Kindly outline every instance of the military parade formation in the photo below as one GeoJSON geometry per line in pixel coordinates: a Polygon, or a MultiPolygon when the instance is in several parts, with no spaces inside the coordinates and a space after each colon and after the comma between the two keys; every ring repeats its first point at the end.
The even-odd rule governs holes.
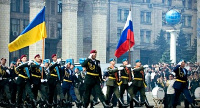
{"type": "MultiPolygon", "coordinates": [[[[69,62],[64,65],[61,65],[61,60],[60,62],[55,53],[51,57],[53,62],[43,62],[41,59],[39,54],[35,55],[34,60],[27,60],[27,56],[23,55],[18,59],[16,63],[11,62],[10,67],[5,66],[6,62],[5,58],[1,58],[0,75],[0,88],[1,92],[0,97],[0,107],[16,108],[25,108],[23,107],[32,108],[38,107],[42,108],[61,107],[66,108],[74,106],[78,108],[88,108],[88,107],[92,108],[99,103],[98,99],[100,100],[104,108],[112,108],[113,106],[112,101],[115,95],[118,102],[118,108],[124,108],[128,107],[133,108],[136,104],[140,106],[144,106],[144,105],[148,108],[153,108],[154,106],[150,105],[145,94],[145,88],[147,85],[145,81],[145,77],[144,68],[141,64],[140,60],[136,60],[134,67],[129,64],[126,58],[122,60],[122,65],[118,67],[115,66],[116,61],[112,57],[110,60],[110,65],[107,69],[103,74],[100,65],[100,61],[96,59],[97,51],[92,49],[89,56],[81,65],[83,69],[82,72],[79,72],[79,68],[74,68],[74,64],[69,62]],[[107,77],[106,86],[107,86],[106,95],[103,95],[102,88],[104,77],[107,77]],[[128,94],[129,98],[125,103],[124,95],[126,90],[128,94]],[[136,96],[139,91],[141,98],[140,101],[136,96]]],[[[172,103],[174,108],[176,108],[179,96],[183,92],[189,103],[194,108],[195,108],[194,101],[191,97],[189,91],[187,87],[187,70],[183,67],[185,67],[185,61],[183,60],[173,69],[176,74],[176,80],[174,83],[173,88],[175,89],[174,100],[172,103]]]]}

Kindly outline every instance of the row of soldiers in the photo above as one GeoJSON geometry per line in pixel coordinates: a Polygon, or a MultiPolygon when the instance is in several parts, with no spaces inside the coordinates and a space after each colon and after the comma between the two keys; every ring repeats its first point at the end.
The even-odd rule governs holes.
{"type": "Polygon", "coordinates": [[[73,71],[71,67],[71,63],[67,63],[63,67],[58,60],[56,54],[53,54],[52,57],[53,62],[51,62],[49,66],[44,65],[42,62],[39,54],[35,55],[34,61],[27,61],[27,55],[22,55],[19,62],[17,62],[16,66],[13,65],[9,68],[5,66],[6,60],[7,59],[1,58],[0,79],[0,89],[5,93],[5,97],[1,103],[9,103],[9,105],[14,106],[20,107],[26,103],[26,101],[31,103],[31,106],[36,107],[40,101],[42,103],[41,107],[45,107],[42,105],[47,105],[47,107],[51,107],[54,104],[58,103],[57,94],[60,98],[59,105],[63,107],[68,106],[72,106],[72,101],[74,101],[77,107],[83,106],[86,108],[90,105],[90,107],[94,107],[92,106],[97,103],[92,100],[98,101],[95,99],[91,99],[92,97],[94,98],[98,97],[102,103],[104,107],[108,108],[112,107],[111,100],[114,94],[117,98],[119,103],[119,107],[128,107],[128,105],[124,103],[123,96],[125,90],[129,93],[130,99],[130,107],[133,108],[133,104],[134,102],[140,105],[144,105],[148,108],[152,108],[154,106],[149,105],[145,93],[145,87],[146,85],[144,77],[144,69],[141,65],[140,61],[136,59],[136,66],[132,67],[128,63],[128,59],[123,59],[123,64],[119,67],[115,67],[115,59],[110,59],[110,65],[107,69],[106,76],[108,77],[107,86],[107,92],[106,96],[104,96],[101,89],[101,85],[103,81],[101,69],[99,60],[96,60],[97,51],[92,49],[89,56],[81,65],[85,71],[80,74],[76,73],[78,70],[73,71]],[[143,101],[139,101],[135,98],[138,91],[140,93],[143,101]],[[40,92],[40,97],[38,100],[38,92],[40,92]]]}

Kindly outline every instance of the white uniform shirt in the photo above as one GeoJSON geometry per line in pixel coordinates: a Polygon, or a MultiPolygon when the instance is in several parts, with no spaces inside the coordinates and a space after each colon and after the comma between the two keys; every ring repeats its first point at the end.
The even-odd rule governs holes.
{"type": "Polygon", "coordinates": [[[175,92],[174,87],[173,89],[173,85],[175,81],[175,79],[171,80],[168,80],[168,85],[169,83],[167,90],[167,94],[174,94],[175,92]]]}

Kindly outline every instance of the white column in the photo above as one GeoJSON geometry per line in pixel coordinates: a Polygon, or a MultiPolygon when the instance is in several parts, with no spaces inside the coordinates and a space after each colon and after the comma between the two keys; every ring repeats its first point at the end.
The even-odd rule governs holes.
{"type": "Polygon", "coordinates": [[[8,46],[10,39],[10,2],[12,1],[8,0],[0,0],[0,11],[1,9],[0,14],[0,60],[1,58],[5,58],[7,59],[6,66],[10,65],[9,64],[9,55],[8,46]]]}
{"type": "Polygon", "coordinates": [[[165,30],[170,33],[170,57],[171,63],[176,63],[176,41],[177,33],[181,30],[165,30]]]}

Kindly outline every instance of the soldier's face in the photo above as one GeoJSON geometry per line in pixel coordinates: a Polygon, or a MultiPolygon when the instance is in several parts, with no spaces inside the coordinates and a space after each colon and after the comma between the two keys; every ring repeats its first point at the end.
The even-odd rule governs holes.
{"type": "Polygon", "coordinates": [[[21,60],[22,62],[26,62],[27,61],[27,57],[23,57],[21,60]]]}
{"type": "Polygon", "coordinates": [[[97,53],[92,53],[92,59],[96,59],[96,57],[97,53]]]}
{"type": "Polygon", "coordinates": [[[124,65],[128,65],[128,61],[124,61],[123,64],[124,65]]]}
{"type": "Polygon", "coordinates": [[[116,62],[115,61],[111,61],[110,64],[115,65],[116,62]]]}
{"type": "Polygon", "coordinates": [[[140,64],[142,63],[138,62],[137,61],[136,66],[140,67],[142,65],[140,64]]]}
{"type": "Polygon", "coordinates": [[[185,67],[185,62],[182,62],[181,65],[181,67],[185,67]]]}
{"type": "Polygon", "coordinates": [[[55,56],[51,59],[54,61],[57,61],[57,56],[55,56]]]}
{"type": "Polygon", "coordinates": [[[7,60],[3,59],[1,60],[1,64],[5,65],[6,61],[7,60]]]}
{"type": "Polygon", "coordinates": [[[39,55],[38,57],[35,58],[36,63],[37,61],[39,64],[41,60],[39,55]]]}

